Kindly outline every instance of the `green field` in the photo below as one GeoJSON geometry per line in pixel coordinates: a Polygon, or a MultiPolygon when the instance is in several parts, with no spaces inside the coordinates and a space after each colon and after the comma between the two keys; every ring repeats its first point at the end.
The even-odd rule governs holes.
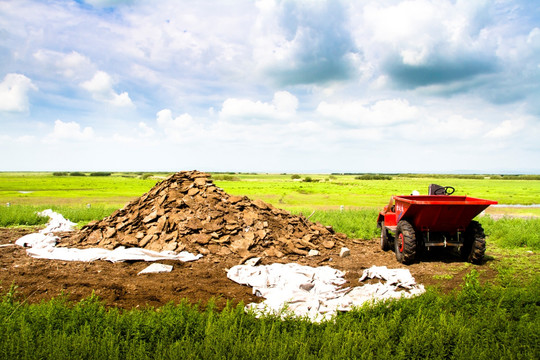
{"type": "Polygon", "coordinates": [[[97,177],[83,176],[54,176],[50,173],[0,173],[0,204],[10,203],[16,205],[32,205],[39,206],[43,205],[50,206],[54,205],[85,206],[89,203],[93,205],[121,206],[130,200],[141,195],[147,191],[158,181],[154,178],[143,179],[139,176],[133,175],[97,177]]]}
{"type": "MultiPolygon", "coordinates": [[[[379,234],[374,220],[378,212],[394,194],[410,194],[414,189],[426,194],[430,183],[455,186],[457,195],[466,195],[494,200],[507,205],[523,205],[540,204],[540,180],[530,176],[500,176],[418,175],[408,174],[385,176],[386,180],[368,180],[364,178],[377,176],[338,175],[244,174],[212,174],[215,184],[232,195],[245,195],[253,199],[261,199],[283,209],[311,216],[311,220],[334,226],[337,230],[355,238],[371,239],[379,234]]],[[[170,174],[114,173],[108,176],[55,176],[51,173],[0,173],[0,226],[33,225],[44,224],[48,219],[36,216],[37,211],[50,207],[81,226],[89,221],[103,218],[132,200],[140,196],[170,174]]],[[[485,213],[499,216],[509,215],[513,217],[502,222],[495,222],[483,219],[484,226],[494,231],[494,237],[503,245],[508,243],[525,244],[535,247],[540,243],[538,227],[540,207],[489,207],[485,213]],[[531,229],[526,235],[518,237],[511,229],[524,226],[531,229]],[[520,218],[535,217],[524,223],[520,218]],[[514,233],[510,240],[504,234],[514,233]]]]}
{"type": "MultiPolygon", "coordinates": [[[[410,174],[383,176],[389,180],[367,180],[365,176],[348,175],[234,174],[212,174],[215,184],[232,195],[245,195],[253,199],[261,199],[277,207],[308,216],[313,213],[311,219],[334,227],[352,237],[368,239],[378,236],[374,219],[377,213],[388,201],[393,194],[410,194],[414,189],[426,194],[430,183],[455,186],[457,195],[465,195],[496,200],[500,204],[517,205],[540,204],[540,180],[535,177],[467,176],[416,175],[410,174]]],[[[51,173],[0,173],[0,226],[31,225],[44,224],[47,220],[36,215],[37,211],[50,207],[81,226],[87,222],[105,217],[147,191],[169,174],[114,173],[108,176],[55,176],[51,173]]],[[[489,207],[486,213],[496,215],[509,215],[521,217],[540,217],[540,207],[489,207]]],[[[526,242],[537,243],[534,239],[526,242]]]]}
{"type": "MultiPolygon", "coordinates": [[[[183,303],[162,308],[124,311],[105,308],[95,297],[72,305],[62,298],[39,304],[29,304],[17,295],[16,286],[0,297],[0,359],[84,358],[133,359],[207,358],[322,359],[380,358],[385,359],[539,359],[540,352],[540,209],[532,207],[490,208],[489,215],[479,217],[488,237],[488,256],[498,260],[481,267],[479,271],[493,270],[498,274],[492,282],[481,284],[474,266],[461,287],[446,295],[435,288],[416,298],[390,301],[340,315],[333,321],[315,325],[302,319],[256,318],[240,306],[218,311],[213,307],[199,308],[183,303]]],[[[356,179],[356,175],[300,175],[300,180],[308,178],[312,181],[293,181],[290,174],[213,174],[214,182],[228,193],[263,200],[293,212],[301,212],[352,237],[369,240],[378,236],[375,220],[378,210],[387,203],[391,195],[408,194],[415,189],[425,194],[430,183],[455,186],[457,194],[496,200],[502,204],[540,204],[540,180],[535,177],[391,175],[391,180],[356,179]]],[[[47,220],[34,215],[37,210],[52,208],[81,225],[93,219],[100,219],[147,191],[167,174],[146,174],[120,173],[109,176],[54,176],[49,173],[0,173],[0,226],[43,224],[47,220]]]]}
{"type": "MultiPolygon", "coordinates": [[[[259,198],[276,206],[288,210],[303,209],[337,209],[342,205],[346,208],[380,208],[387,203],[391,195],[404,195],[416,190],[423,194],[427,193],[428,186],[432,183],[455,186],[457,195],[465,195],[495,200],[500,204],[523,205],[540,204],[540,179],[529,179],[520,177],[480,176],[472,178],[462,178],[458,176],[400,175],[392,175],[390,180],[369,180],[355,179],[355,175],[300,175],[300,179],[294,181],[289,174],[237,174],[231,175],[213,174],[215,183],[229,193],[235,195],[246,195],[253,199],[259,198]],[[302,181],[309,177],[311,182],[302,181]]],[[[88,204],[120,207],[147,191],[168,174],[155,174],[143,180],[143,175],[132,173],[120,173],[102,177],[92,176],[54,176],[50,173],[0,173],[0,204],[8,203],[22,205],[49,206],[57,205],[84,206],[88,204]]],[[[527,208],[525,209],[510,209],[509,211],[540,215],[540,208],[527,208]]]]}

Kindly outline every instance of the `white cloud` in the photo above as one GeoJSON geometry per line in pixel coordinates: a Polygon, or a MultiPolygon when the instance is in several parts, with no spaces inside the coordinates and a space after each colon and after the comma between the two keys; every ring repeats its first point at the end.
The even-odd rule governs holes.
{"type": "Polygon", "coordinates": [[[106,73],[102,71],[97,71],[94,75],[92,79],[85,82],[81,84],[83,88],[93,93],[100,94],[105,94],[109,93],[112,89],[112,80],[110,76],[106,73]]]}
{"type": "Polygon", "coordinates": [[[369,139],[374,140],[404,139],[408,141],[413,140],[433,144],[434,141],[440,144],[453,140],[465,140],[483,136],[487,123],[474,117],[462,115],[457,110],[451,111],[441,110],[439,104],[435,103],[430,106],[414,106],[404,99],[387,99],[369,103],[364,101],[342,102],[331,103],[321,102],[317,108],[317,112],[323,118],[333,122],[335,126],[344,126],[347,130],[337,134],[344,139],[369,139]]]}
{"type": "Polygon", "coordinates": [[[219,113],[221,119],[235,121],[246,121],[277,120],[289,119],[296,114],[298,106],[298,99],[293,95],[286,91],[279,91],[274,94],[272,102],[270,103],[246,99],[230,98],[224,101],[220,112],[219,113]]]}
{"type": "Polygon", "coordinates": [[[66,53],[45,49],[40,49],[33,53],[33,57],[47,69],[51,68],[53,74],[59,74],[69,79],[72,79],[76,81],[81,80],[90,76],[95,72],[95,66],[89,58],[76,51],[73,51],[66,53]]]}
{"type": "Polygon", "coordinates": [[[189,130],[194,124],[193,119],[190,114],[185,113],[175,118],[172,117],[172,111],[169,109],[165,109],[158,112],[156,120],[158,125],[162,128],[168,130],[178,130],[180,131],[185,130],[189,130]]]}
{"type": "MultiPolygon", "coordinates": [[[[254,5],[248,1],[238,1],[234,3],[216,3],[203,1],[183,6],[174,1],[161,1],[157,3],[141,2],[137,3],[136,10],[123,12],[122,22],[113,24],[114,30],[110,34],[116,38],[115,47],[111,50],[118,57],[124,58],[131,68],[137,70],[129,75],[147,83],[146,74],[152,74],[158,77],[149,80],[170,92],[172,97],[182,94],[184,97],[185,84],[180,80],[204,79],[197,87],[204,87],[204,84],[219,83],[223,77],[242,79],[253,66],[251,62],[251,47],[246,42],[246,35],[252,26],[254,5]]],[[[125,72],[125,69],[117,69],[117,73],[125,72]]]]}
{"type": "Polygon", "coordinates": [[[537,49],[540,49],[540,28],[536,27],[533,29],[532,29],[527,37],[527,43],[537,49]]]}
{"type": "Polygon", "coordinates": [[[279,91],[274,94],[273,103],[278,113],[283,114],[290,115],[294,115],[298,107],[299,102],[297,98],[289,92],[285,91],[279,91]]]}
{"type": "Polygon", "coordinates": [[[425,62],[426,58],[427,58],[428,52],[426,48],[423,48],[419,49],[404,49],[400,51],[400,53],[403,63],[409,65],[420,65],[425,62]]]}
{"type": "Polygon", "coordinates": [[[493,19],[492,14],[494,6],[484,1],[416,0],[395,2],[369,2],[353,13],[352,22],[357,24],[354,29],[355,38],[359,46],[364,50],[365,58],[380,71],[389,75],[396,85],[403,88],[414,88],[438,83],[449,84],[458,81],[473,79],[481,75],[497,72],[496,50],[499,42],[498,37],[492,26],[493,19]]]}
{"type": "Polygon", "coordinates": [[[500,139],[509,137],[513,135],[522,130],[525,126],[525,121],[519,118],[518,119],[506,120],[503,121],[497,126],[488,132],[486,133],[485,137],[493,139],[500,139]]]}
{"type": "Polygon", "coordinates": [[[16,142],[26,144],[32,144],[35,142],[36,138],[35,136],[31,135],[24,135],[15,139],[16,142]]]}
{"type": "Polygon", "coordinates": [[[263,118],[266,119],[272,116],[275,112],[275,107],[268,103],[246,99],[229,98],[224,101],[220,113],[220,117],[226,119],[234,119],[238,118],[242,119],[246,118],[251,119],[259,119],[263,118]]]}
{"type": "Polygon", "coordinates": [[[187,142],[192,141],[196,142],[201,139],[202,134],[204,133],[204,129],[202,125],[196,122],[190,114],[185,113],[174,118],[170,109],[163,109],[157,113],[156,118],[157,125],[164,132],[166,137],[174,142],[187,142]]]}
{"type": "MultiPolygon", "coordinates": [[[[99,0],[55,2],[53,7],[37,0],[0,1],[2,49],[0,53],[0,103],[2,132],[11,144],[21,145],[16,139],[43,146],[39,140],[46,132],[36,126],[41,123],[52,130],[55,118],[72,121],[58,124],[47,139],[88,138],[121,150],[120,141],[140,145],[138,154],[130,154],[134,164],[141,153],[152,154],[178,150],[194,152],[192,164],[205,157],[213,167],[215,149],[222,157],[219,167],[237,166],[248,171],[271,164],[303,171],[310,160],[332,170],[375,171],[385,163],[379,145],[395,146],[399,141],[400,155],[433,154],[444,153],[460,165],[474,151],[482,159],[467,166],[481,170],[485,164],[498,164],[508,151],[532,164],[538,155],[540,60],[540,32],[538,7],[530,1],[446,0],[340,0],[336,1],[284,0],[190,1],[179,7],[177,1],[99,0]],[[492,151],[491,144],[507,145],[506,139],[519,137],[508,150],[492,151]],[[6,73],[25,74],[11,79],[16,86],[7,86],[6,73]],[[90,137],[92,128],[107,130],[102,136],[90,137]],[[19,114],[31,108],[32,114],[19,114]]],[[[427,160],[425,165],[400,164],[403,171],[432,167],[427,160]]],[[[66,141],[57,141],[59,151],[76,147],[66,141]]],[[[166,159],[155,159],[151,166],[170,166],[166,159]]],[[[436,165],[453,171],[451,162],[436,165]]],[[[83,143],[76,151],[92,147],[92,143],[83,143]]],[[[102,161],[118,166],[104,155],[102,161]]],[[[513,161],[500,167],[515,168],[513,161]]],[[[387,164],[389,171],[397,164],[387,164]]]]}
{"type": "Polygon", "coordinates": [[[111,7],[120,5],[125,4],[129,4],[133,3],[134,0],[86,0],[83,2],[85,2],[95,7],[111,7]]]}
{"type": "Polygon", "coordinates": [[[441,45],[454,48],[464,48],[475,47],[482,38],[478,30],[486,25],[484,19],[486,10],[486,3],[482,1],[475,2],[416,0],[398,2],[388,6],[384,3],[378,2],[371,3],[365,6],[363,14],[364,21],[372,35],[372,40],[382,43],[389,44],[400,53],[403,63],[413,65],[424,64],[434,52],[441,52],[441,45]]]}
{"type": "Polygon", "coordinates": [[[13,73],[8,73],[0,84],[0,111],[17,112],[24,112],[29,110],[29,105],[28,92],[31,90],[37,90],[37,88],[28,77],[21,74],[13,73]]]}
{"type": "Polygon", "coordinates": [[[113,87],[113,81],[109,74],[103,71],[97,71],[91,79],[82,83],[81,82],[81,87],[90,92],[95,100],[107,102],[115,106],[123,107],[128,106],[132,106],[133,104],[127,92],[123,92],[120,94],[116,93],[113,87]]]}
{"type": "Polygon", "coordinates": [[[120,107],[133,106],[133,104],[127,92],[123,92],[120,94],[114,93],[112,94],[112,98],[109,102],[114,105],[120,107]]]}
{"type": "Polygon", "coordinates": [[[359,62],[358,52],[348,27],[347,6],[343,1],[263,1],[256,4],[259,11],[255,25],[252,31],[253,55],[256,63],[262,73],[279,84],[321,84],[345,80],[355,76],[355,68],[359,62]]]}
{"type": "Polygon", "coordinates": [[[434,140],[438,142],[443,141],[449,141],[452,139],[457,139],[464,140],[479,137],[484,133],[484,129],[486,125],[484,122],[475,118],[468,118],[459,114],[442,114],[437,116],[427,115],[428,118],[423,122],[421,118],[418,125],[417,123],[412,133],[413,133],[420,138],[428,140],[434,140]]]}
{"type": "Polygon", "coordinates": [[[151,137],[155,134],[155,130],[147,125],[145,122],[139,122],[138,127],[139,132],[139,136],[144,137],[142,138],[147,138],[151,137]]]}
{"type": "Polygon", "coordinates": [[[115,133],[112,137],[112,141],[115,143],[129,144],[131,146],[136,146],[138,143],[140,146],[140,139],[136,137],[122,134],[115,133]]]}
{"type": "Polygon", "coordinates": [[[342,123],[354,126],[384,126],[401,122],[413,120],[418,113],[418,109],[414,106],[410,105],[407,100],[399,99],[391,99],[387,100],[381,100],[371,104],[367,104],[363,101],[343,102],[329,103],[324,101],[319,104],[317,108],[317,113],[326,118],[334,119],[342,123]]]}
{"type": "Polygon", "coordinates": [[[78,141],[85,140],[89,140],[93,138],[94,134],[92,127],[86,127],[82,130],[80,124],[74,121],[70,122],[64,122],[60,120],[56,120],[54,124],[54,128],[53,132],[46,137],[46,141],[69,140],[74,140],[78,141]]]}

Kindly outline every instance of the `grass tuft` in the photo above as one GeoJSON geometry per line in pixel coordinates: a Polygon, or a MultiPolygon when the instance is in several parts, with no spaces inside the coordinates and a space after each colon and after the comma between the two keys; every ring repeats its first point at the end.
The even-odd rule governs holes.
{"type": "Polygon", "coordinates": [[[489,241],[492,241],[505,248],[518,248],[527,247],[536,250],[540,250],[540,218],[517,218],[505,217],[495,220],[488,216],[480,217],[480,222],[484,228],[485,232],[489,237],[489,241]]]}
{"type": "Polygon", "coordinates": [[[0,226],[4,227],[24,225],[44,225],[49,221],[48,217],[43,217],[36,214],[39,212],[49,208],[61,214],[66,218],[73,222],[83,224],[93,220],[101,219],[109,215],[117,209],[117,207],[111,206],[97,205],[88,207],[86,206],[43,206],[21,205],[12,205],[8,207],[0,207],[0,226]]]}

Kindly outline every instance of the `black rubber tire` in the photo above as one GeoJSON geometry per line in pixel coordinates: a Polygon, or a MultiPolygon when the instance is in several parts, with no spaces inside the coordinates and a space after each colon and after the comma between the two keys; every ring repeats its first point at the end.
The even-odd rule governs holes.
{"type": "Polygon", "coordinates": [[[479,222],[472,220],[468,226],[464,234],[464,244],[461,249],[461,256],[463,260],[470,262],[474,264],[481,264],[484,257],[486,248],[485,235],[483,228],[479,222]]]}
{"type": "Polygon", "coordinates": [[[396,257],[397,261],[404,264],[409,264],[413,262],[416,258],[417,246],[416,236],[414,228],[409,222],[405,220],[400,220],[397,225],[396,235],[394,241],[394,245],[396,257]]]}
{"type": "Polygon", "coordinates": [[[389,233],[384,224],[384,222],[380,222],[381,231],[380,244],[381,248],[383,251],[387,251],[391,249],[391,243],[393,238],[389,233]]]}

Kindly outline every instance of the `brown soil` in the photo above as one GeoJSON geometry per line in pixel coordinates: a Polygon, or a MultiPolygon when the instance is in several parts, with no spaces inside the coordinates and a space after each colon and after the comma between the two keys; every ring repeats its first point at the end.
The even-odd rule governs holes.
{"type": "MultiPolygon", "coordinates": [[[[27,256],[24,248],[12,245],[20,236],[39,230],[34,228],[30,229],[0,228],[0,294],[5,294],[12,284],[16,285],[20,298],[31,304],[66,294],[70,300],[77,301],[89,296],[94,292],[107,305],[126,309],[149,306],[157,307],[170,302],[179,303],[184,297],[193,303],[205,303],[212,298],[216,298],[219,308],[227,301],[248,303],[263,300],[252,295],[249,287],[238,285],[226,277],[226,270],[242,261],[238,256],[224,256],[210,253],[198,261],[186,263],[171,261],[159,261],[173,266],[172,272],[137,276],[138,272],[150,264],[140,261],[134,262],[112,263],[104,261],[86,262],[75,262],[35,259],[27,256]]],[[[490,265],[497,261],[488,252],[484,265],[474,265],[466,263],[445,252],[426,255],[420,262],[407,266],[402,265],[397,262],[393,253],[380,250],[378,239],[369,241],[345,239],[344,243],[351,251],[351,256],[340,258],[338,245],[331,249],[323,249],[320,256],[310,257],[293,254],[289,254],[282,257],[263,257],[261,264],[293,262],[314,266],[327,265],[345,271],[349,286],[360,285],[358,280],[364,269],[376,265],[384,265],[390,268],[408,268],[418,282],[428,286],[436,286],[447,292],[459,287],[463,283],[463,278],[472,268],[476,268],[484,281],[493,279],[497,274],[490,265]]]]}

